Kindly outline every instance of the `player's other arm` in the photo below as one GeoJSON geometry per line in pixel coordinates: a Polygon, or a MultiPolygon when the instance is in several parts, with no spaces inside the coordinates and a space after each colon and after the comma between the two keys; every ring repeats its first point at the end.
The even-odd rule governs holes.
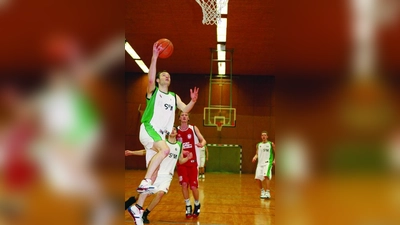
{"type": "Polygon", "coordinates": [[[184,155],[184,151],[182,151],[180,155],[178,160],[179,164],[183,164],[187,162],[189,160],[193,158],[193,155],[190,151],[186,156],[185,158],[184,155]]]}
{"type": "Polygon", "coordinates": [[[198,92],[199,88],[195,87],[193,88],[195,89],[190,89],[190,92],[191,100],[187,105],[183,102],[182,102],[181,98],[177,95],[176,96],[177,102],[177,106],[182,112],[186,112],[186,113],[190,112],[193,107],[195,104],[197,100],[198,96],[198,92]]]}
{"type": "Polygon", "coordinates": [[[253,164],[258,158],[258,143],[256,146],[256,152],[252,160],[253,164]]]}
{"type": "Polygon", "coordinates": [[[143,150],[134,150],[136,151],[129,150],[125,150],[125,156],[137,155],[138,156],[144,156],[146,154],[146,150],[142,149],[143,150]]]}
{"type": "Polygon", "coordinates": [[[205,145],[204,144],[206,155],[206,161],[208,161],[208,155],[209,155],[208,151],[208,147],[205,145]]]}
{"type": "Polygon", "coordinates": [[[273,147],[272,151],[273,155],[273,164],[275,164],[276,153],[275,149],[276,151],[276,148],[274,142],[272,142],[272,147],[273,147]]]}
{"type": "Polygon", "coordinates": [[[194,126],[195,131],[197,136],[199,140],[199,143],[196,144],[196,146],[202,148],[200,147],[206,146],[207,142],[206,141],[197,127],[198,126],[194,126]]]}

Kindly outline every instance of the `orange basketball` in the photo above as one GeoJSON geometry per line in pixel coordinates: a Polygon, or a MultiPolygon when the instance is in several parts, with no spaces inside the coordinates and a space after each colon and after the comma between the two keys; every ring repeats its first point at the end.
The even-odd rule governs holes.
{"type": "Polygon", "coordinates": [[[170,57],[173,52],[174,48],[172,42],[169,40],[165,38],[157,40],[157,43],[160,43],[163,48],[164,48],[159,54],[159,58],[166,58],[170,57]]]}

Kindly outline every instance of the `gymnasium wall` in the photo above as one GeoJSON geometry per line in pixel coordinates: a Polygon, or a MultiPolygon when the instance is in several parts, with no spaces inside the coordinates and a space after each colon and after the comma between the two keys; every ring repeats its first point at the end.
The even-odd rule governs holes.
{"type": "MultiPolygon", "coordinates": [[[[190,102],[190,89],[196,86],[200,88],[198,100],[190,114],[190,123],[197,126],[209,144],[236,144],[242,146],[242,173],[254,173],[256,165],[251,162],[252,158],[255,153],[255,146],[261,139],[261,131],[267,130],[269,134],[269,140],[275,141],[275,80],[273,76],[234,76],[232,90],[233,107],[237,109],[237,116],[236,127],[232,128],[223,127],[221,132],[217,131],[216,127],[203,127],[203,108],[208,106],[208,94],[209,76],[204,74],[194,75],[189,75],[175,74],[171,73],[171,83],[170,90],[178,94],[185,103],[190,102]]],[[[126,149],[134,150],[143,148],[139,141],[140,115],[138,109],[140,104],[142,111],[145,107],[145,97],[147,82],[147,74],[134,74],[126,73],[126,92],[126,149]]],[[[145,160],[143,156],[128,156],[125,161],[125,169],[145,169],[145,160]]],[[[176,118],[176,123],[178,126],[179,122],[176,118]]]]}

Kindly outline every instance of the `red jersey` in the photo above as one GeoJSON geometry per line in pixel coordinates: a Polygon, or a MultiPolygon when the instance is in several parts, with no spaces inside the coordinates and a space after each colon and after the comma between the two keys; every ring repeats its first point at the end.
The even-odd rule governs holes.
{"type": "Polygon", "coordinates": [[[199,159],[198,158],[200,157],[196,149],[196,144],[199,143],[194,127],[191,125],[189,125],[187,130],[181,130],[180,126],[178,126],[177,135],[177,137],[176,137],[178,141],[182,142],[183,150],[184,151],[188,151],[192,153],[193,155],[192,159],[188,160],[186,163],[182,164],[178,164],[178,166],[198,166],[199,159]]]}
{"type": "Polygon", "coordinates": [[[6,144],[5,148],[6,152],[6,162],[4,170],[4,175],[6,187],[12,190],[25,188],[33,181],[36,174],[36,166],[33,161],[29,156],[30,144],[31,146],[34,135],[34,131],[31,126],[31,124],[24,123],[15,124],[10,130],[9,128],[9,133],[6,140],[5,139],[6,144]]]}

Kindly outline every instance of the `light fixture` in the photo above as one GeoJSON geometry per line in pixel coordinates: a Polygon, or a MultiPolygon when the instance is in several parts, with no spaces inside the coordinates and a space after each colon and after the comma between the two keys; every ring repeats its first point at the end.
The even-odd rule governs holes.
{"type": "Polygon", "coordinates": [[[226,42],[227,34],[226,35],[227,31],[227,18],[221,18],[220,22],[217,25],[217,42],[226,42]]]}
{"type": "Polygon", "coordinates": [[[140,57],[135,51],[130,44],[126,41],[125,42],[125,49],[128,53],[135,61],[137,64],[141,69],[144,73],[148,73],[149,71],[149,70],[145,63],[140,58],[140,57]]]}
{"type": "Polygon", "coordinates": [[[130,44],[126,41],[125,42],[125,49],[128,53],[133,59],[140,59],[139,55],[137,54],[130,44]]]}

